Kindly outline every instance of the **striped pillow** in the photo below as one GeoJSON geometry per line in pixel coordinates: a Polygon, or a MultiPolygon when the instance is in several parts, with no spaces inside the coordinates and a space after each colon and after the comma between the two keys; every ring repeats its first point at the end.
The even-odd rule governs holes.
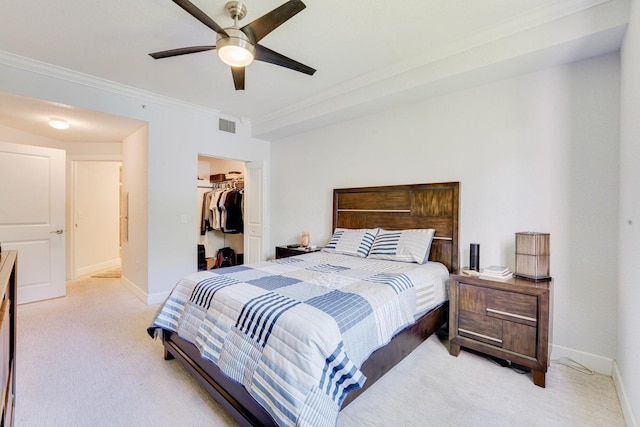
{"type": "Polygon", "coordinates": [[[377,234],[379,229],[352,229],[336,228],[330,241],[323,249],[323,251],[328,252],[357,256],[363,258],[367,256],[377,234]]]}
{"type": "Polygon", "coordinates": [[[429,254],[432,240],[435,233],[435,229],[416,229],[412,230],[400,230],[396,231],[384,230],[380,230],[376,237],[369,253],[368,258],[389,260],[407,262],[415,262],[419,264],[423,264],[428,261],[429,254]]]}

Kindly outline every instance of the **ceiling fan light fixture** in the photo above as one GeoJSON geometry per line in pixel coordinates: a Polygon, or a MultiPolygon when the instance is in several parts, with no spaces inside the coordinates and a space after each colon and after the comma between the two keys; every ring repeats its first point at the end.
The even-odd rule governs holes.
{"type": "Polygon", "coordinates": [[[225,29],[225,30],[229,37],[219,35],[216,44],[216,50],[220,59],[221,60],[228,65],[234,67],[245,67],[253,62],[255,55],[255,47],[249,41],[242,31],[232,28],[225,29]]]}
{"type": "Polygon", "coordinates": [[[316,70],[259,44],[262,39],[285,22],[307,7],[302,0],[289,0],[267,13],[239,28],[239,21],[246,17],[247,8],[243,1],[227,1],[225,8],[227,15],[233,19],[233,26],[225,28],[221,27],[210,17],[188,0],[172,0],[178,6],[217,34],[215,46],[192,46],[155,52],[149,54],[153,59],[169,58],[187,54],[216,50],[220,60],[225,64],[230,66],[234,84],[236,90],[244,90],[245,84],[245,68],[255,60],[286,68],[313,76],[316,70]]]}
{"type": "Polygon", "coordinates": [[[51,118],[48,124],[49,124],[50,127],[60,130],[65,130],[69,128],[69,124],[66,120],[57,118],[51,118]]]}

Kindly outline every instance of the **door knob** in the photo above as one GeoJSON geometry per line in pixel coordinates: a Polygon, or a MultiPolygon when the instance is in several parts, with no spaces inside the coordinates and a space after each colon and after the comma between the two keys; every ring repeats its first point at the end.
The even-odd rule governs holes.
{"type": "Polygon", "coordinates": [[[61,229],[56,230],[49,233],[53,234],[61,234],[65,231],[61,229]]]}

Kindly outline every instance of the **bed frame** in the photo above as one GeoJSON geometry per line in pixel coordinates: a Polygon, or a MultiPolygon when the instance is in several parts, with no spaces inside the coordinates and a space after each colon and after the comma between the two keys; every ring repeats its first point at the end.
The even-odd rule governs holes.
{"type": "MultiPolygon", "coordinates": [[[[432,228],[436,230],[428,260],[442,262],[451,272],[458,271],[458,230],[459,182],[445,183],[335,189],[333,193],[333,228],[369,228],[380,227],[390,230],[397,229],[432,228]]],[[[165,359],[178,359],[207,391],[242,426],[278,426],[272,418],[248,393],[242,386],[224,376],[215,365],[201,358],[197,348],[174,333],[163,330],[163,340],[165,359]]],[[[388,345],[377,350],[363,363],[361,370],[367,379],[363,388],[349,393],[341,408],[345,407],[437,330],[446,323],[448,315],[448,303],[444,303],[423,316],[414,324],[395,336],[388,345]]]]}

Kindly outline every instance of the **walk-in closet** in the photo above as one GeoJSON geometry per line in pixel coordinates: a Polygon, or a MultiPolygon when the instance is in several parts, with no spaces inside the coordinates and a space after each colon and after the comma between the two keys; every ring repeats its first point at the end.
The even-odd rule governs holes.
{"type": "Polygon", "coordinates": [[[204,156],[198,156],[198,198],[197,209],[199,221],[198,226],[198,269],[202,270],[233,265],[242,264],[244,259],[244,182],[245,166],[244,162],[216,158],[204,156]]]}

